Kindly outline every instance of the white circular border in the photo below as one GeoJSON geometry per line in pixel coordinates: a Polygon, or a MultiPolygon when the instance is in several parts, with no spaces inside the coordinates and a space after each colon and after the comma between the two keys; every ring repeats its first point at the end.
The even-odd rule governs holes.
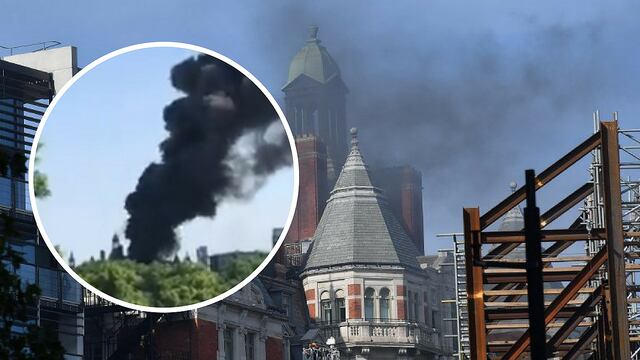
{"type": "Polygon", "coordinates": [[[228,297],[248,284],[264,269],[273,258],[282,244],[292,222],[297,202],[299,187],[299,170],[298,157],[294,138],[284,113],[272,95],[257,78],[242,66],[225,56],[204,47],[178,42],[148,42],[125,47],[105,55],[90,63],[68,81],[56,95],[46,110],[34,137],[31,154],[35,154],[45,124],[58,101],[75,82],[98,65],[114,57],[137,50],[152,48],[178,48],[206,54],[223,61],[232,66],[252,81],[268,99],[276,111],[283,125],[288,138],[293,160],[294,178],[293,195],[291,201],[289,213],[283,230],[278,240],[262,263],[246,278],[241,282],[223,293],[211,299],[194,304],[174,307],[154,307],[132,304],[113,297],[94,287],[79,276],[58,253],[48,236],[39,215],[34,189],[35,156],[30,156],[28,176],[29,184],[29,192],[34,218],[47,246],[60,265],[77,281],[87,289],[105,299],[118,305],[140,311],[160,313],[171,313],[189,311],[213,304],[228,297]]]}

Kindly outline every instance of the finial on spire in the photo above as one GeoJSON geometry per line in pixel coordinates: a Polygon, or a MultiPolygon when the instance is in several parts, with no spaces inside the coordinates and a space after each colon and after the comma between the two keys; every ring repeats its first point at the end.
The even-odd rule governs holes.
{"type": "Polygon", "coordinates": [[[309,40],[308,38],[307,42],[315,42],[319,43],[321,41],[317,38],[319,27],[316,25],[311,25],[309,28],[309,40]]]}
{"type": "Polygon", "coordinates": [[[353,147],[358,145],[358,141],[357,136],[358,131],[356,127],[352,127],[350,130],[350,133],[352,138],[351,142],[352,146],[353,147]]]}
{"type": "Polygon", "coordinates": [[[309,27],[309,35],[310,39],[316,39],[318,34],[319,28],[318,26],[314,24],[309,27]]]}
{"type": "Polygon", "coordinates": [[[517,187],[517,183],[514,181],[512,181],[509,186],[510,186],[510,188],[513,194],[516,191],[517,187]]]}

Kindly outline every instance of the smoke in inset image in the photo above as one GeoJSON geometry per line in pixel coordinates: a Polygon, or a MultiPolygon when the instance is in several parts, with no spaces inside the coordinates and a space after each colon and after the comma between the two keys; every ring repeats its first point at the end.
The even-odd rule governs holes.
{"type": "Polygon", "coordinates": [[[171,72],[171,83],[186,95],[174,101],[164,109],[165,127],[170,136],[160,144],[163,162],[150,164],[141,175],[135,190],[126,198],[125,207],[130,216],[128,220],[125,235],[130,240],[129,257],[142,262],[163,259],[173,255],[180,246],[174,230],[184,222],[199,216],[215,217],[218,204],[226,198],[249,196],[262,184],[262,179],[281,167],[291,165],[291,152],[284,131],[274,143],[266,142],[263,136],[254,136],[249,157],[233,156],[231,149],[240,137],[248,133],[264,134],[270,124],[278,120],[278,116],[269,101],[255,84],[231,66],[210,56],[202,55],[188,59],[174,67],[171,72]],[[251,189],[242,189],[241,183],[246,183],[248,178],[257,178],[251,189]]]}
{"type": "Polygon", "coordinates": [[[39,215],[45,239],[73,271],[91,290],[131,304],[159,308],[193,305],[225,293],[249,277],[262,264],[273,250],[274,234],[282,231],[293,212],[295,184],[291,143],[276,103],[253,78],[224,60],[185,48],[151,47],[129,51],[87,68],[65,92],[57,95],[58,101],[44,122],[41,138],[46,147],[37,148],[39,176],[46,176],[47,195],[36,196],[34,209],[39,215]]]}

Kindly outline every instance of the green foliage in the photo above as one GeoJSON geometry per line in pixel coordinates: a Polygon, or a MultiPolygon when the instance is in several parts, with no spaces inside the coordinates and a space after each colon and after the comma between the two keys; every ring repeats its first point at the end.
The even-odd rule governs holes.
{"type": "Polygon", "coordinates": [[[150,264],[139,263],[131,260],[110,260],[86,262],[78,266],[75,270],[85,280],[100,290],[114,297],[134,304],[159,307],[170,307],[188,305],[210,299],[228,290],[246,277],[264,260],[264,256],[256,256],[249,259],[233,262],[221,275],[198,263],[184,262],[177,263],[169,262],[154,262],[150,264]]]}
{"type": "Polygon", "coordinates": [[[2,262],[0,269],[0,309],[1,313],[0,338],[0,359],[34,360],[39,359],[64,359],[64,349],[56,337],[51,335],[50,331],[29,323],[27,313],[28,309],[37,306],[40,290],[35,284],[23,284],[15,272],[20,268],[20,264],[24,261],[20,254],[8,246],[8,239],[15,235],[13,219],[4,213],[0,217],[4,225],[3,232],[0,236],[0,258],[2,262]],[[17,335],[15,331],[22,328],[23,334],[17,335]]]}
{"type": "Polygon", "coordinates": [[[51,195],[51,191],[49,190],[48,183],[48,179],[46,175],[36,170],[34,174],[34,186],[35,196],[39,198],[43,198],[47,197],[51,195]]]}
{"type": "MultiPolygon", "coordinates": [[[[48,179],[46,174],[40,172],[37,169],[34,173],[34,188],[35,196],[39,198],[44,198],[50,196],[51,192],[48,186],[48,179]]],[[[35,163],[38,164],[41,159],[37,156],[40,152],[36,153],[35,163]]],[[[40,150],[44,147],[44,143],[40,142],[39,145],[39,150],[40,150]]],[[[0,160],[0,166],[2,164],[0,160]]]]}
{"type": "Polygon", "coordinates": [[[223,276],[230,285],[229,288],[244,280],[248,276],[263,262],[267,255],[266,253],[263,254],[259,253],[251,256],[238,259],[228,265],[223,271],[223,276]]]}

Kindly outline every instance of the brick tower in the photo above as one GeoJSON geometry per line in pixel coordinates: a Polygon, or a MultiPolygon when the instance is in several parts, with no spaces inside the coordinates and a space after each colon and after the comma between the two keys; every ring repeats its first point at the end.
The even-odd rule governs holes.
{"type": "Polygon", "coordinates": [[[324,142],[327,148],[327,161],[329,182],[334,180],[342,165],[347,154],[347,131],[345,115],[345,98],[348,90],[342,79],[337,64],[317,37],[318,26],[311,26],[308,40],[292,60],[289,68],[288,79],[282,90],[285,94],[285,112],[295,136],[313,134],[324,142]]]}

